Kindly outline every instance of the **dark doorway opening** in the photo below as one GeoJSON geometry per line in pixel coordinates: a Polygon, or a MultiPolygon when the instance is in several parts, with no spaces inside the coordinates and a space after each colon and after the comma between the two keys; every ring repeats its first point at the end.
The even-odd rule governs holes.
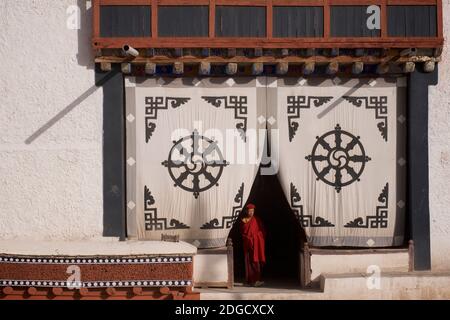
{"type": "MultiPolygon", "coordinates": [[[[263,270],[263,279],[265,282],[265,286],[300,286],[300,267],[299,262],[301,245],[307,240],[305,234],[292,211],[276,175],[262,175],[258,172],[246,204],[253,203],[256,207],[255,214],[261,218],[267,231],[266,246],[266,256],[267,262],[263,270]]],[[[233,241],[234,255],[234,272],[235,282],[240,283],[244,282],[245,278],[245,269],[242,242],[239,225],[244,211],[241,215],[230,231],[230,237],[233,241]]]]}

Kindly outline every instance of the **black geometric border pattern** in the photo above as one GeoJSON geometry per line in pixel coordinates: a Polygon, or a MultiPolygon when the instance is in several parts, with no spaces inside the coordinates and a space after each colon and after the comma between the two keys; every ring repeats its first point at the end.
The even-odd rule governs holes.
{"type": "Polygon", "coordinates": [[[371,216],[366,216],[365,220],[361,217],[359,217],[354,220],[347,223],[344,227],[351,228],[388,228],[388,200],[389,186],[387,182],[383,189],[378,198],[378,202],[382,203],[382,205],[377,206],[375,215],[371,216]]]}
{"type": "Polygon", "coordinates": [[[224,216],[223,215],[222,220],[220,225],[219,222],[217,218],[214,219],[204,224],[203,225],[200,229],[220,229],[231,228],[231,227],[237,219],[241,212],[242,211],[243,203],[244,183],[242,183],[234,199],[234,202],[238,204],[234,206],[233,207],[231,216],[224,216]]]}
{"type": "Polygon", "coordinates": [[[388,129],[387,120],[388,116],[387,103],[387,96],[378,96],[363,97],[343,96],[343,98],[355,106],[359,108],[364,104],[366,109],[375,109],[375,119],[382,120],[376,124],[383,138],[387,143],[388,139],[388,129]]]}
{"type": "Polygon", "coordinates": [[[188,102],[191,99],[182,97],[179,98],[175,97],[145,97],[145,126],[146,130],[145,135],[147,144],[156,128],[156,123],[151,120],[157,119],[158,114],[158,110],[167,110],[170,102],[170,106],[175,109],[188,102]]]}
{"type": "Polygon", "coordinates": [[[228,96],[230,97],[222,96],[202,96],[202,99],[214,106],[214,107],[219,108],[224,104],[225,109],[234,109],[234,118],[239,121],[236,124],[236,128],[239,132],[244,142],[246,141],[247,121],[248,108],[247,103],[247,96],[228,96]]]}
{"type": "Polygon", "coordinates": [[[287,104],[288,124],[289,140],[291,143],[294,138],[299,127],[298,121],[293,121],[296,119],[300,119],[300,115],[301,109],[306,109],[310,108],[312,103],[313,103],[315,107],[319,107],[333,99],[333,96],[325,96],[321,97],[315,96],[287,96],[287,104]]]}
{"type": "Polygon", "coordinates": [[[145,231],[160,230],[188,229],[190,228],[188,225],[184,224],[179,221],[175,219],[171,219],[169,225],[167,222],[167,218],[158,218],[157,213],[157,208],[151,208],[152,205],[155,204],[155,199],[146,185],[144,188],[144,205],[145,227],[145,231]]]}
{"type": "Polygon", "coordinates": [[[290,197],[291,207],[293,212],[299,221],[302,227],[334,227],[335,225],[323,218],[318,216],[314,221],[312,215],[305,215],[303,209],[303,205],[297,204],[296,203],[300,202],[301,198],[299,194],[297,189],[291,181],[290,186],[290,197]]]}

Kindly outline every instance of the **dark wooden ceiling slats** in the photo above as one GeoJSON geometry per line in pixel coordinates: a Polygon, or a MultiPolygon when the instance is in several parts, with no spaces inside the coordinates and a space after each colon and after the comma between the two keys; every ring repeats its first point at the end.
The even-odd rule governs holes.
{"type": "Polygon", "coordinates": [[[304,7],[282,6],[276,6],[273,10],[273,36],[276,37],[323,37],[323,7],[313,6],[304,7]]]}
{"type": "Polygon", "coordinates": [[[388,6],[388,35],[394,37],[435,37],[437,34],[437,17],[436,6],[388,6]]]}
{"type": "Polygon", "coordinates": [[[266,37],[266,7],[236,6],[216,6],[215,29],[216,37],[266,37]]]}
{"type": "Polygon", "coordinates": [[[158,36],[163,37],[208,37],[209,29],[209,10],[208,6],[158,6],[158,36]]]}
{"type": "Polygon", "coordinates": [[[379,29],[370,30],[367,26],[366,20],[372,15],[367,13],[367,6],[349,6],[331,6],[331,16],[330,29],[332,37],[378,37],[382,34],[379,29]]]}
{"type": "Polygon", "coordinates": [[[100,7],[100,33],[101,37],[146,37],[151,36],[151,7],[143,5],[132,5],[120,6],[108,5],[100,7]]]}

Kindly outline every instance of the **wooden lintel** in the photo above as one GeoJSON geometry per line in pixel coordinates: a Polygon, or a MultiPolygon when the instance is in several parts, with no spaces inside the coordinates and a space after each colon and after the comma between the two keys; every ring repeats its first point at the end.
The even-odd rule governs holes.
{"type": "Polygon", "coordinates": [[[389,55],[385,57],[369,56],[358,57],[341,55],[336,57],[317,56],[305,57],[298,56],[278,57],[272,56],[250,57],[241,56],[231,57],[209,56],[205,57],[185,56],[177,58],[164,56],[138,57],[131,61],[125,57],[115,56],[100,56],[95,59],[95,63],[122,63],[127,62],[133,64],[140,64],[153,63],[161,65],[170,65],[176,62],[188,64],[198,64],[204,62],[215,64],[220,64],[224,65],[228,63],[251,64],[255,63],[274,64],[285,62],[291,64],[302,64],[306,63],[325,64],[332,62],[336,62],[340,64],[352,64],[356,62],[361,62],[365,64],[375,64],[386,63],[391,61],[397,64],[402,64],[408,62],[417,62],[417,63],[429,61],[437,62],[441,61],[440,57],[426,56],[407,56],[401,57],[389,55]]]}

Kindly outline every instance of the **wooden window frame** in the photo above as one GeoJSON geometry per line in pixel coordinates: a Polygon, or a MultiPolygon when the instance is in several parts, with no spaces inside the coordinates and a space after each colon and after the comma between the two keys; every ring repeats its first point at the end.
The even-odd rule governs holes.
{"type": "Polygon", "coordinates": [[[265,48],[269,49],[282,48],[417,48],[441,48],[444,42],[443,33],[443,21],[442,0],[93,0],[93,30],[92,45],[94,49],[113,48],[120,48],[125,44],[138,48],[257,48],[265,48]],[[151,5],[151,37],[104,38],[100,36],[100,9],[101,5],[151,5]],[[209,37],[177,38],[158,37],[158,5],[165,6],[175,5],[180,6],[209,5],[209,37]],[[324,19],[324,30],[323,37],[315,38],[273,38],[273,6],[316,6],[323,7],[324,19]],[[378,5],[381,9],[381,32],[380,37],[330,37],[330,8],[335,5],[345,6],[366,5],[378,5]],[[220,37],[215,37],[215,22],[216,8],[218,6],[249,6],[266,7],[266,37],[260,38],[254,38],[240,37],[236,38],[220,37]],[[388,5],[435,5],[437,10],[437,37],[389,37],[387,31],[387,9],[388,5]]]}

